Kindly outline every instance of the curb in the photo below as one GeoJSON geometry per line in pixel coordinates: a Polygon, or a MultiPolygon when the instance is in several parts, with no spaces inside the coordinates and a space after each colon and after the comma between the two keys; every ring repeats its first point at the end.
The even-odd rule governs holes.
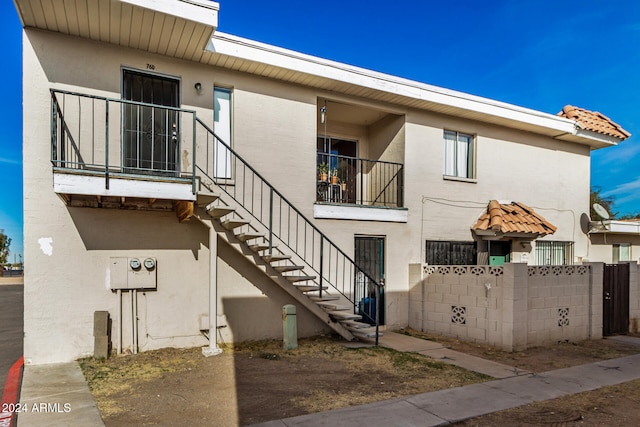
{"type": "Polygon", "coordinates": [[[24,360],[22,355],[9,369],[2,397],[0,401],[0,427],[9,427],[16,426],[15,419],[15,409],[18,399],[20,381],[24,360]]]}

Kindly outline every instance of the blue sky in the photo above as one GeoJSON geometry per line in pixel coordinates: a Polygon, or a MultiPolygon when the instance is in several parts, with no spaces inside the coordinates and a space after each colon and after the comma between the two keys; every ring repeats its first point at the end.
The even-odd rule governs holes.
{"type": "MultiPolygon", "coordinates": [[[[602,188],[604,195],[615,197],[615,210],[622,214],[640,211],[640,110],[640,2],[624,0],[565,2],[553,0],[456,1],[400,0],[393,2],[373,0],[326,0],[321,2],[220,0],[219,30],[225,32],[298,51],[435,85],[555,114],[567,103],[603,113],[632,133],[632,137],[616,147],[593,151],[591,184],[602,188]]],[[[21,165],[20,25],[11,1],[1,1],[0,6],[0,31],[3,37],[5,52],[3,73],[7,98],[2,105],[6,126],[0,137],[0,168],[2,172],[3,194],[0,210],[0,226],[13,239],[12,250],[22,254],[22,210],[21,165]]]]}

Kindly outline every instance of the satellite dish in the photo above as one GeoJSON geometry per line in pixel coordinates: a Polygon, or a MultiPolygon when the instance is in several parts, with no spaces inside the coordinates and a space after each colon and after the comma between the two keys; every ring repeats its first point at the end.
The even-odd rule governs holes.
{"type": "Polygon", "coordinates": [[[610,216],[607,210],[601,205],[595,202],[592,206],[594,211],[600,216],[602,220],[606,220],[610,218],[610,216]]]}

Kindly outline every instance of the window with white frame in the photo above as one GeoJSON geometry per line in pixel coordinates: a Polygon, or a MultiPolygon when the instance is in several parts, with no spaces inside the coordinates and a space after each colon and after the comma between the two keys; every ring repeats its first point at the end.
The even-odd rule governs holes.
{"type": "Polygon", "coordinates": [[[557,241],[536,241],[535,254],[536,265],[569,265],[573,264],[573,242],[557,241]]]}
{"type": "Polygon", "coordinates": [[[444,176],[472,179],[476,179],[475,172],[475,141],[472,135],[460,133],[455,131],[444,130],[445,153],[444,176]]]}
{"type": "Polygon", "coordinates": [[[631,261],[631,248],[629,243],[621,243],[619,244],[613,244],[613,263],[617,263],[623,261],[631,261]]]}

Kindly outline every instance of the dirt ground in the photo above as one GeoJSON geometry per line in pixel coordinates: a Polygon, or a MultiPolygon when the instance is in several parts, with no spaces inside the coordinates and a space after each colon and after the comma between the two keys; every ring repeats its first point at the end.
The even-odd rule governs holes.
{"type": "MultiPolygon", "coordinates": [[[[271,341],[249,343],[226,349],[222,355],[204,359],[200,349],[169,349],[126,356],[113,357],[105,361],[82,360],[81,364],[107,426],[154,425],[229,426],[248,425],[266,421],[464,385],[492,379],[416,354],[398,352],[383,348],[348,348],[338,339],[319,337],[299,341],[299,350],[283,351],[281,342],[271,341]]],[[[502,412],[467,421],[460,425],[549,425],[547,420],[556,425],[628,425],[630,420],[640,420],[640,382],[634,382],[502,412]]],[[[524,369],[540,372],[638,353],[640,348],[606,340],[566,343],[514,353],[507,353],[489,347],[405,331],[410,334],[441,342],[451,348],[524,369]]]]}

